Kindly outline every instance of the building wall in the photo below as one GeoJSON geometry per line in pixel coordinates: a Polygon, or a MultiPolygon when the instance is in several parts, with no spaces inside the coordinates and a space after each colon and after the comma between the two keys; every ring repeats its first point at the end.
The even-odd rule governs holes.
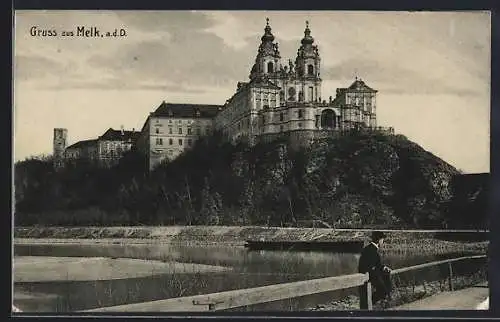
{"type": "Polygon", "coordinates": [[[376,116],[376,94],[368,92],[359,92],[353,91],[351,92],[346,92],[343,99],[346,107],[343,119],[348,122],[358,122],[363,124],[369,127],[377,127],[376,116]]]}
{"type": "MultiPolygon", "coordinates": [[[[149,160],[150,170],[165,159],[172,160],[178,156],[186,150],[191,148],[200,137],[210,135],[213,130],[213,119],[189,118],[161,117],[150,116],[148,126],[145,130],[147,131],[149,140],[143,140],[142,143],[149,145],[149,160]]],[[[142,148],[143,152],[146,149],[142,148]]]]}
{"type": "Polygon", "coordinates": [[[70,160],[81,159],[94,160],[98,160],[98,150],[97,143],[93,143],[93,144],[81,147],[67,148],[65,151],[65,158],[70,160]]]}
{"type": "Polygon", "coordinates": [[[131,150],[133,145],[131,141],[124,141],[118,140],[120,141],[110,140],[99,140],[97,144],[96,150],[97,158],[101,164],[111,165],[117,163],[119,160],[126,152],[131,150]]]}

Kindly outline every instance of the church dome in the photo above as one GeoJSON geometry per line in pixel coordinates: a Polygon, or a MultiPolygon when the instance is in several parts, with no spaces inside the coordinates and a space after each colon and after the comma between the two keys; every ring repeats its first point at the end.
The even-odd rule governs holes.
{"type": "Polygon", "coordinates": [[[269,18],[266,18],[266,26],[264,30],[265,32],[263,36],[261,38],[262,42],[268,42],[266,41],[273,42],[275,38],[273,34],[272,33],[271,28],[269,24],[269,18]]]}
{"type": "Polygon", "coordinates": [[[302,45],[311,44],[314,42],[314,38],[311,35],[311,31],[309,28],[309,23],[310,22],[306,21],[306,28],[304,32],[304,37],[301,41],[302,45]]]}

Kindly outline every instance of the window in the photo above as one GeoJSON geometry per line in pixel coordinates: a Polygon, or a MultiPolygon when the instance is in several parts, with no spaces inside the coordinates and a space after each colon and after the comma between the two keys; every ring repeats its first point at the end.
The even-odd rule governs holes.
{"type": "Polygon", "coordinates": [[[314,101],[313,92],[314,88],[313,87],[309,87],[308,96],[309,96],[308,98],[310,102],[313,102],[314,101]]]}
{"type": "Polygon", "coordinates": [[[299,109],[298,112],[298,118],[303,118],[303,110],[299,109]]]}
{"type": "Polygon", "coordinates": [[[162,145],[163,143],[162,138],[157,138],[156,141],[156,145],[162,145]]]}
{"type": "Polygon", "coordinates": [[[187,142],[188,146],[191,146],[192,144],[192,139],[188,139],[187,142]]]}
{"type": "Polygon", "coordinates": [[[209,135],[210,133],[210,127],[207,126],[205,130],[206,135],[209,135]]]}
{"type": "Polygon", "coordinates": [[[298,124],[299,129],[300,128],[302,128],[302,123],[300,121],[298,124]]]}
{"type": "Polygon", "coordinates": [[[169,123],[172,123],[172,121],[173,120],[169,119],[169,123]]]}
{"type": "Polygon", "coordinates": [[[192,134],[192,129],[190,128],[187,129],[187,134],[190,135],[192,134]]]}
{"type": "Polygon", "coordinates": [[[197,135],[201,135],[201,128],[197,127],[196,129],[196,133],[197,135]]]}
{"type": "Polygon", "coordinates": [[[173,130],[171,126],[169,128],[169,134],[173,134],[173,130]]]}
{"type": "Polygon", "coordinates": [[[179,127],[178,130],[178,134],[182,134],[182,127],[179,127]]]}
{"type": "Polygon", "coordinates": [[[156,132],[155,130],[156,134],[159,134],[159,128],[156,128],[156,132]]]}
{"type": "Polygon", "coordinates": [[[273,62],[269,62],[267,65],[267,69],[268,73],[273,73],[273,62]]]}
{"type": "Polygon", "coordinates": [[[183,122],[180,120],[178,120],[178,124],[181,124],[183,122]]]}
{"type": "Polygon", "coordinates": [[[308,75],[312,76],[313,74],[314,76],[314,68],[312,64],[309,64],[308,67],[308,75]]]}
{"type": "Polygon", "coordinates": [[[283,125],[280,125],[280,132],[283,132],[284,130],[284,129],[283,125]]]}
{"type": "Polygon", "coordinates": [[[178,141],[179,146],[182,146],[183,145],[183,141],[184,140],[180,139],[178,141]]]}
{"type": "Polygon", "coordinates": [[[295,100],[295,95],[296,93],[295,88],[291,87],[288,90],[288,94],[289,100],[295,100]]]}
{"type": "Polygon", "coordinates": [[[173,140],[171,137],[169,140],[169,145],[173,145],[173,140]]]}
{"type": "Polygon", "coordinates": [[[280,121],[283,121],[284,120],[284,116],[282,112],[280,114],[280,121]]]}

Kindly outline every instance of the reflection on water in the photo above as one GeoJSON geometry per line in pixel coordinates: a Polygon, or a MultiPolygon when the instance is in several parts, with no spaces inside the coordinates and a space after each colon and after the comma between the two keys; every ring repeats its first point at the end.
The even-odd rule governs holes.
{"type": "MultiPolygon", "coordinates": [[[[15,247],[15,256],[68,256],[91,257],[119,257],[145,259],[165,260],[232,267],[232,271],[218,273],[166,274],[142,278],[132,278],[112,281],[29,283],[16,283],[15,290],[18,305],[25,311],[71,311],[176,297],[202,294],[324,277],[351,274],[357,271],[358,254],[315,252],[249,251],[242,247],[206,246],[187,246],[166,244],[162,245],[21,245],[15,247]],[[25,294],[48,294],[36,300],[31,299],[25,294]]],[[[355,293],[356,289],[351,289],[254,306],[247,309],[266,310],[300,310],[355,293]]],[[[409,258],[398,255],[386,255],[385,260],[391,267],[396,268],[435,260],[435,256],[413,256],[409,258]]],[[[442,275],[441,268],[420,273],[416,278],[429,278],[432,273],[437,278],[442,275]]]]}

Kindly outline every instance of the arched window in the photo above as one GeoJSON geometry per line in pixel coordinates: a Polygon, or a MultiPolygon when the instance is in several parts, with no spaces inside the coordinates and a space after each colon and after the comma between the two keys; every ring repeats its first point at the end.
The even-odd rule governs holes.
{"type": "Polygon", "coordinates": [[[296,92],[294,87],[290,87],[288,90],[288,92],[289,100],[293,100],[291,101],[295,100],[295,96],[296,92]]]}
{"type": "Polygon", "coordinates": [[[314,69],[313,65],[309,64],[308,67],[308,75],[314,75],[314,69]]]}
{"type": "Polygon", "coordinates": [[[321,114],[321,128],[326,129],[331,129],[336,128],[337,124],[336,123],[336,114],[333,110],[329,109],[325,109],[321,114]]]}
{"type": "Polygon", "coordinates": [[[268,62],[267,67],[268,74],[269,73],[273,73],[273,62],[268,62]]]}

